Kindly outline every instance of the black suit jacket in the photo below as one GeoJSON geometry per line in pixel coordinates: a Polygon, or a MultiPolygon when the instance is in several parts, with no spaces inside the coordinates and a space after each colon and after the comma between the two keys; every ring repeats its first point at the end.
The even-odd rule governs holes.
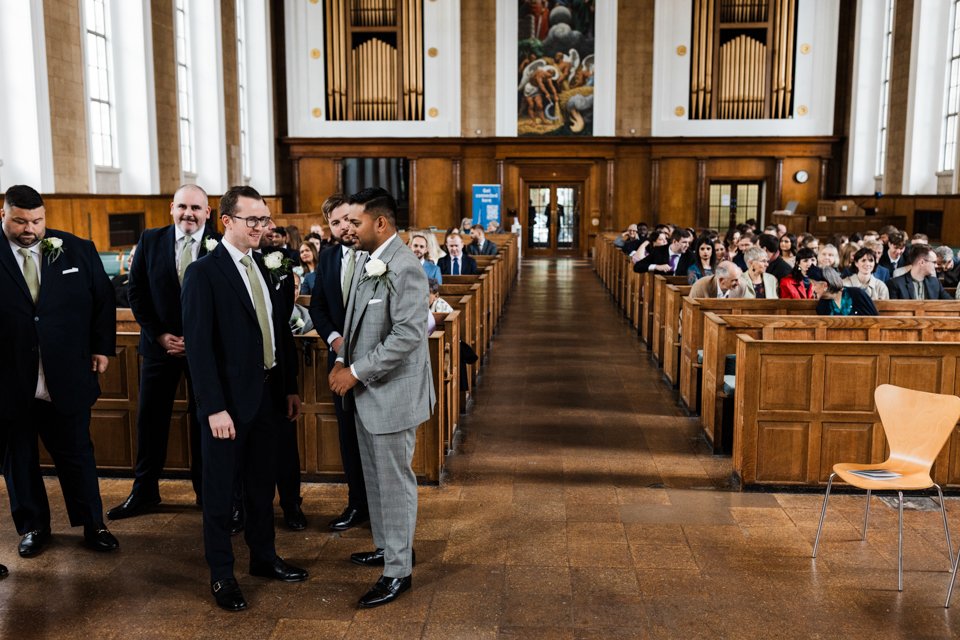
{"type": "Polygon", "coordinates": [[[469,255],[485,255],[492,256],[498,254],[498,248],[496,244],[489,240],[485,240],[482,250],[478,250],[476,241],[473,242],[465,247],[465,252],[469,255]]]}
{"type": "Polygon", "coordinates": [[[888,269],[891,274],[898,268],[902,266],[906,266],[903,252],[898,259],[896,264],[893,264],[885,247],[878,264],[888,269]]]}
{"type": "MultiPolygon", "coordinates": [[[[887,283],[891,299],[916,299],[911,276],[909,272],[900,276],[890,279],[887,283]]],[[[929,276],[924,279],[924,284],[926,292],[926,299],[931,300],[940,299],[949,300],[954,299],[944,289],[938,279],[934,276],[929,276]]]]}
{"type": "MultiPolygon", "coordinates": [[[[129,272],[128,298],[135,317],[141,328],[139,351],[142,356],[161,359],[170,358],[157,340],[164,332],[183,337],[181,301],[181,287],[176,266],[175,252],[176,238],[175,228],[173,224],[163,227],[146,230],[141,237],[129,272]]],[[[198,259],[207,254],[206,241],[210,237],[220,242],[220,235],[212,231],[209,225],[204,229],[198,253],[198,259]]]]}
{"type": "Polygon", "coordinates": [[[325,248],[318,260],[317,273],[313,291],[311,296],[310,311],[311,318],[320,338],[325,341],[334,332],[344,335],[345,310],[342,298],[341,278],[342,266],[342,247],[338,244],[325,248]]]}
{"type": "MultiPolygon", "coordinates": [[[[638,273],[644,273],[649,271],[651,265],[658,265],[669,264],[669,244],[652,248],[645,258],[634,264],[634,271],[638,273]]],[[[686,275],[689,266],[693,264],[693,258],[692,251],[687,251],[679,256],[674,270],[670,272],[656,272],[660,275],[686,275]]]]}
{"type": "MultiPolygon", "coordinates": [[[[479,273],[479,269],[477,263],[471,256],[465,254],[460,257],[460,275],[475,275],[479,273]]],[[[437,263],[441,271],[441,275],[452,275],[451,270],[451,257],[448,255],[439,259],[437,263]]]]}
{"type": "MultiPolygon", "coordinates": [[[[258,411],[265,386],[261,333],[252,301],[239,272],[226,248],[221,243],[211,253],[190,265],[185,274],[182,295],[184,337],[187,345],[187,361],[194,380],[203,381],[194,388],[198,413],[203,418],[226,409],[235,422],[249,422],[258,411]]],[[[262,257],[254,252],[254,259],[266,281],[272,305],[277,365],[286,395],[297,394],[297,359],[283,292],[264,267],[262,257]]],[[[282,406],[283,398],[277,398],[278,408],[282,406]]]]}
{"type": "Polygon", "coordinates": [[[69,415],[90,408],[101,394],[97,375],[91,369],[91,354],[113,356],[116,352],[116,309],[113,288],[93,243],[68,233],[48,229],[45,237],[63,240],[62,251],[55,261],[41,255],[40,278],[41,284],[38,301],[34,304],[21,270],[5,236],[0,236],[0,297],[2,304],[0,315],[0,404],[6,417],[19,417],[27,413],[35,395],[39,369],[38,351],[43,361],[46,384],[53,403],[58,411],[69,415]]]}

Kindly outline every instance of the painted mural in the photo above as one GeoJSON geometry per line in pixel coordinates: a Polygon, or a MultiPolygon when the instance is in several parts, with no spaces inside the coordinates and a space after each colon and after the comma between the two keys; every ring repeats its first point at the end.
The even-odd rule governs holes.
{"type": "Polygon", "coordinates": [[[580,136],[593,136],[594,56],[595,0],[519,0],[518,51],[518,135],[525,136],[559,135],[580,136]]]}

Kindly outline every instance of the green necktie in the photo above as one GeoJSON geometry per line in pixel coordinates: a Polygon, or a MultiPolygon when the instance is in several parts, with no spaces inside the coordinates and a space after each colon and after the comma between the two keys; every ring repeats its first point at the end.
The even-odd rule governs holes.
{"type": "Polygon", "coordinates": [[[356,250],[352,248],[348,250],[348,256],[346,268],[342,282],[342,297],[344,305],[347,303],[356,266],[356,250]]]}
{"type": "Polygon", "coordinates": [[[263,360],[265,369],[272,368],[274,359],[273,346],[271,338],[270,321],[264,296],[264,292],[254,263],[250,256],[243,256],[240,261],[246,269],[248,279],[253,298],[256,315],[263,339],[263,360]]]}
{"type": "Polygon", "coordinates": [[[23,274],[33,301],[36,303],[38,299],[40,286],[39,278],[37,268],[33,258],[31,250],[27,248],[21,248],[17,250],[24,259],[23,274]]]}
{"type": "Polygon", "coordinates": [[[195,241],[193,237],[189,236],[184,236],[183,240],[183,244],[180,255],[178,276],[181,283],[182,284],[187,267],[193,262],[193,256],[192,247],[195,241]]]}

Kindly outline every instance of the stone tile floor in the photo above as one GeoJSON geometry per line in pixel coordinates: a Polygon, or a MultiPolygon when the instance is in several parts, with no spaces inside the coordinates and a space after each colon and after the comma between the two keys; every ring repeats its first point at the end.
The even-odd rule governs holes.
{"type": "MultiPolygon", "coordinates": [[[[868,539],[860,542],[863,497],[842,495],[833,497],[820,558],[810,559],[822,496],[814,494],[735,493],[728,490],[729,459],[711,456],[699,439],[696,423],[677,408],[675,398],[584,260],[527,260],[496,338],[456,455],[449,459],[449,476],[440,487],[421,487],[414,589],[388,607],[360,612],[354,605],[379,572],[350,565],[348,554],[371,547],[367,528],[335,535],[320,526],[341,509],[346,493],[339,485],[304,485],[304,506],[312,526],[299,534],[277,528],[279,553],[311,570],[308,582],[289,586],[246,576],[246,551],[236,538],[238,576],[252,608],[233,615],[218,611],[209,596],[200,535],[200,516],[187,481],[164,481],[161,512],[111,525],[122,544],[121,552],[101,557],[80,547],[81,531],[68,529],[57,482],[49,479],[55,541],[43,555],[27,561],[16,556],[17,537],[9,517],[0,518],[0,558],[12,571],[0,584],[0,638],[278,638],[582,639],[595,638],[954,638],[960,636],[960,592],[951,610],[943,609],[949,566],[938,511],[905,512],[905,591],[896,591],[896,511],[875,500],[868,539]]],[[[102,479],[104,504],[118,503],[129,490],[129,480],[102,479]]],[[[950,525],[960,540],[960,500],[948,499],[950,525]]]]}

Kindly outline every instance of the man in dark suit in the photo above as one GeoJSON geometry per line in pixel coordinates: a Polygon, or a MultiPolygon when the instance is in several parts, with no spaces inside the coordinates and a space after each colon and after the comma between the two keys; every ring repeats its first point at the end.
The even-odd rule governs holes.
{"type": "Polygon", "coordinates": [[[443,257],[438,260],[438,265],[443,275],[476,275],[479,271],[476,261],[468,255],[464,255],[462,236],[458,233],[449,233],[445,239],[445,245],[448,255],[443,257]]]}
{"type": "MultiPolygon", "coordinates": [[[[318,261],[316,286],[311,297],[310,314],[318,333],[328,344],[327,360],[328,375],[333,367],[337,352],[343,341],[345,310],[353,274],[361,257],[356,248],[356,236],[347,219],[349,207],[346,196],[335,193],[323,203],[322,210],[327,219],[332,235],[339,243],[325,249],[318,261]]],[[[343,512],[329,523],[329,528],[335,531],[344,531],[369,520],[367,496],[353,411],[344,411],[342,397],[333,394],[334,405],[337,417],[341,460],[348,487],[348,502],[343,512]]]]}
{"type": "Polygon", "coordinates": [[[905,236],[903,232],[894,230],[888,233],[888,241],[885,250],[880,258],[879,265],[885,267],[889,271],[891,275],[900,267],[905,266],[906,262],[903,257],[905,250],[905,236]]]}
{"type": "Polygon", "coordinates": [[[113,551],[120,545],[103,524],[102,506],[93,447],[89,432],[91,408],[101,393],[97,375],[107,371],[108,357],[116,354],[116,310],[113,290],[93,243],[67,233],[46,229],[42,196],[29,186],[15,185],[6,191],[1,225],[8,246],[0,250],[0,296],[4,305],[0,317],[0,331],[4,337],[0,351],[0,398],[8,444],[2,465],[15,525],[22,537],[17,550],[22,557],[36,556],[51,538],[49,504],[39,466],[38,435],[55,463],[71,526],[83,526],[85,544],[98,551],[113,551]]]}
{"type": "Polygon", "coordinates": [[[887,284],[891,299],[905,299],[922,300],[941,299],[948,300],[953,299],[945,290],[936,276],[936,270],[937,256],[929,245],[923,244],[913,244],[910,249],[908,256],[909,264],[909,270],[902,275],[891,279],[887,284]]]}
{"type": "Polygon", "coordinates": [[[258,193],[250,187],[231,187],[220,200],[220,215],[225,228],[223,240],[210,254],[187,267],[182,295],[184,337],[191,374],[204,382],[194,390],[202,426],[203,486],[203,531],[205,556],[210,569],[211,589],[218,606],[231,612],[247,608],[246,601],[234,576],[234,558],[230,536],[234,488],[238,469],[243,483],[246,514],[245,539],[250,550],[250,574],[293,583],[305,580],[308,572],[287,563],[276,554],[272,503],[276,476],[276,431],[300,415],[296,355],[280,285],[283,267],[253,252],[269,222],[269,211],[258,193]]]}
{"type": "Polygon", "coordinates": [[[768,264],[766,272],[776,277],[778,281],[792,273],[792,267],[780,256],[779,241],[774,235],[764,233],[759,236],[759,246],[764,249],[768,258],[768,264]]]}
{"type": "Polygon", "coordinates": [[[137,457],[133,487],[125,501],[106,512],[110,520],[135,516],[148,511],[161,502],[159,479],[165,465],[173,404],[181,380],[186,377],[188,392],[188,416],[191,457],[191,477],[197,502],[201,502],[201,479],[200,426],[197,418],[192,378],[187,363],[183,333],[181,303],[181,282],[188,266],[205,255],[219,243],[220,237],[207,223],[211,211],[206,192],[198,186],[187,184],[177,189],[170,206],[172,224],[143,232],[131,267],[129,290],[131,308],[141,328],[139,351],[141,357],[140,386],[137,421],[137,457]]]}
{"type": "Polygon", "coordinates": [[[693,233],[687,229],[678,228],[671,233],[670,244],[652,248],[646,257],[633,265],[634,271],[638,273],[643,273],[649,271],[658,273],[662,275],[685,275],[693,259],[690,249],[693,239],[693,233]]]}
{"type": "Polygon", "coordinates": [[[475,225],[471,228],[470,235],[473,240],[471,244],[466,247],[467,254],[471,255],[486,255],[493,256],[498,254],[498,248],[496,244],[486,240],[484,231],[481,225],[475,225]]]}

